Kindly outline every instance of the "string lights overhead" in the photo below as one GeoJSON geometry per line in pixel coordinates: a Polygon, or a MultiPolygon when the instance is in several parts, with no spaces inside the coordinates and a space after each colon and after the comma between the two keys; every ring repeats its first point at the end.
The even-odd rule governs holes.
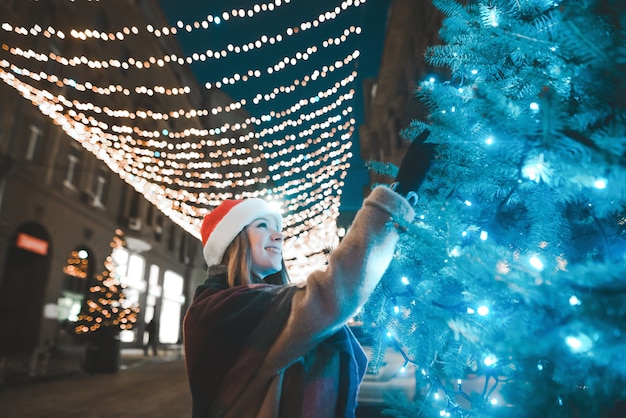
{"type": "Polygon", "coordinates": [[[294,264],[301,263],[303,255],[322,261],[325,257],[323,248],[337,241],[335,222],[346,172],[350,166],[352,139],[356,123],[353,115],[354,83],[357,79],[358,39],[361,29],[345,12],[361,5],[365,1],[342,1],[311,18],[294,23],[285,20],[286,30],[269,36],[263,33],[252,33],[253,42],[227,41],[227,45],[184,56],[167,48],[161,57],[139,58],[140,53],[123,58],[95,57],[103,52],[101,41],[136,42],[177,34],[178,29],[189,34],[239,19],[254,19],[262,12],[275,12],[290,1],[276,1],[244,9],[235,9],[188,24],[178,20],[176,27],[163,26],[155,30],[155,22],[148,22],[144,31],[140,22],[111,31],[44,25],[35,22],[29,25],[6,21],[0,26],[6,33],[15,35],[3,42],[0,60],[0,79],[20,93],[50,119],[175,222],[196,237],[203,216],[224,199],[258,197],[280,204],[285,216],[285,255],[294,264]],[[154,72],[176,73],[181,65],[205,65],[212,58],[212,75],[217,68],[223,73],[212,81],[198,79],[198,83],[168,84],[154,72]],[[199,103],[192,96],[219,89],[236,88],[244,81],[248,85],[235,100],[225,97],[207,107],[190,107],[190,103],[199,103]],[[236,55],[259,53],[260,49],[266,64],[255,57],[252,68],[237,70],[226,62],[236,55]],[[69,45],[67,33],[70,39],[95,43],[88,57],[69,45]],[[298,50],[288,50],[286,41],[306,32],[308,37],[298,42],[298,50]],[[150,70],[149,76],[119,77],[121,72],[150,70]],[[56,39],[55,44],[25,42],[29,37],[40,39],[56,39]],[[143,85],[132,84],[143,77],[143,85]]]}

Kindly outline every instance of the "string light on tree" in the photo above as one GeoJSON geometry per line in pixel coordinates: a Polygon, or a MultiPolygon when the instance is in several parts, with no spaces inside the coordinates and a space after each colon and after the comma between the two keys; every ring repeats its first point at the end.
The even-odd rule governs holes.
{"type": "MultiPolygon", "coordinates": [[[[110,254],[105,261],[105,270],[93,279],[89,288],[89,293],[85,302],[85,307],[79,315],[74,327],[74,332],[79,335],[92,334],[108,331],[115,333],[125,330],[130,330],[136,322],[139,311],[137,306],[126,301],[123,291],[124,287],[120,282],[115,272],[115,264],[110,254]]],[[[112,250],[124,246],[122,231],[117,230],[116,235],[111,243],[112,250]]]]}

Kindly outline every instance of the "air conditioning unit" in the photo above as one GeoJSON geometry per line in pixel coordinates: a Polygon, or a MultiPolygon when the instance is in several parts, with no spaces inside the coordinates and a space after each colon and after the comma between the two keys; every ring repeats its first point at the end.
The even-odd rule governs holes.
{"type": "Polygon", "coordinates": [[[141,219],[137,218],[129,218],[128,225],[129,229],[133,231],[140,231],[142,227],[142,223],[141,219]]]}

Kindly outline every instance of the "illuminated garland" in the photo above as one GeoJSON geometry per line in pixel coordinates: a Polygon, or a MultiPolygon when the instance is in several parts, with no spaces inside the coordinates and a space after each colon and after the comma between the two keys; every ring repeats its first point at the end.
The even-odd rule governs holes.
{"type": "MultiPolygon", "coordinates": [[[[176,63],[180,65],[191,64],[198,61],[205,61],[209,58],[218,59],[224,59],[230,52],[245,53],[257,49],[268,43],[273,45],[284,40],[281,34],[269,37],[263,35],[254,42],[250,42],[242,46],[234,46],[230,44],[224,49],[216,51],[210,49],[202,53],[194,53],[188,57],[179,57],[174,54],[166,55],[159,58],[151,56],[146,60],[141,60],[131,57],[124,61],[113,59],[99,61],[90,59],[84,56],[68,58],[56,54],[52,51],[48,54],[38,53],[30,49],[26,51],[19,48],[7,47],[11,53],[27,59],[33,58],[39,61],[53,60],[63,65],[77,66],[86,65],[91,68],[99,68],[148,69],[155,65],[162,68],[167,63],[176,63]]],[[[343,2],[341,8],[337,7],[332,11],[328,11],[319,15],[318,19],[302,23],[298,26],[286,28],[285,32],[288,37],[318,26],[322,22],[335,19],[341,12],[351,6],[351,2],[343,2]]],[[[124,40],[124,34],[139,34],[137,27],[125,28],[121,32],[105,34],[95,30],[78,31],[74,28],[70,32],[73,38],[83,40],[93,39],[110,40],[124,40]]],[[[291,58],[285,57],[266,70],[269,75],[285,68],[287,64],[296,65],[299,60],[307,60],[318,50],[317,46],[308,47],[305,53],[298,53],[291,58]]],[[[45,37],[50,37],[52,33],[56,33],[60,39],[65,39],[65,34],[50,27],[43,33],[40,26],[36,25],[29,30],[23,27],[13,27],[9,22],[3,22],[1,26],[5,31],[12,31],[23,35],[44,33],[45,37]]],[[[353,33],[360,34],[362,29],[352,26],[344,30],[340,37],[331,37],[321,43],[324,48],[334,45],[340,45],[353,33]]],[[[236,74],[230,77],[224,77],[221,82],[216,82],[215,87],[220,88],[224,85],[233,84],[238,81],[247,81],[247,77],[236,74]]],[[[149,24],[146,31],[153,33],[157,36],[173,34],[177,32],[175,27],[156,30],[149,24]]],[[[258,78],[261,74],[259,70],[250,70],[247,75],[258,78]]],[[[241,9],[232,11],[233,18],[239,16],[239,11],[246,13],[241,9]]],[[[223,20],[228,20],[229,13],[223,12],[223,20]]],[[[214,21],[220,17],[209,16],[208,21],[214,21]]],[[[364,3],[357,0],[354,5],[357,6],[364,3]]]]}
{"type": "MultiPolygon", "coordinates": [[[[270,91],[206,109],[175,108],[168,111],[119,109],[89,101],[85,95],[78,99],[56,94],[29,84],[28,79],[37,83],[46,82],[55,88],[69,87],[79,92],[104,96],[114,95],[179,96],[192,94],[193,87],[100,85],[87,81],[81,83],[72,78],[36,71],[0,59],[0,77],[93,154],[176,223],[196,237],[201,218],[225,198],[261,197],[280,204],[285,215],[285,232],[290,238],[285,247],[313,257],[324,257],[319,245],[332,243],[337,236],[333,220],[338,216],[339,199],[351,155],[351,137],[354,131],[353,105],[354,90],[347,88],[357,78],[354,70],[330,86],[321,88],[313,96],[297,97],[282,109],[268,111],[261,115],[231,119],[212,127],[184,127],[174,131],[166,125],[169,120],[188,120],[193,124],[198,118],[241,110],[246,106],[272,102],[282,94],[294,95],[300,88],[325,78],[358,58],[360,51],[356,50],[341,60],[321,66],[289,84],[272,87],[270,91]],[[141,128],[140,121],[162,122],[162,127],[141,128]],[[260,166],[262,160],[268,160],[268,173],[260,166]],[[252,131],[253,125],[262,128],[257,132],[252,131]],[[112,123],[124,118],[130,122],[112,123]],[[273,180],[277,186],[267,187],[273,180]]],[[[156,69],[173,63],[188,64],[196,59],[194,55],[184,58],[170,54],[160,58],[116,60],[91,60],[83,56],[77,57],[63,56],[59,53],[41,54],[27,48],[11,47],[3,43],[3,51],[26,60],[42,62],[53,61],[65,66],[88,66],[95,69],[121,68],[156,69]]],[[[249,69],[246,76],[223,77],[221,82],[205,84],[208,89],[281,71],[289,66],[299,66],[321,49],[341,45],[353,34],[361,34],[360,27],[349,26],[336,36],[275,61],[265,71],[249,69]]],[[[286,28],[287,37],[317,27],[322,22],[336,18],[341,11],[364,2],[343,2],[342,6],[321,14],[318,19],[286,28]]],[[[23,35],[62,36],[60,31],[35,27],[31,30],[14,27],[5,22],[1,28],[23,35]]],[[[252,45],[226,46],[228,52],[245,51],[271,43],[272,37],[260,36],[252,45]]],[[[103,39],[102,33],[86,30],[74,31],[69,34],[76,39],[103,39]]],[[[135,27],[122,29],[121,33],[139,35],[140,31],[135,27]]],[[[149,26],[147,30],[157,36],[168,34],[149,26]]],[[[123,36],[106,34],[107,39],[123,40],[123,36]]]]}

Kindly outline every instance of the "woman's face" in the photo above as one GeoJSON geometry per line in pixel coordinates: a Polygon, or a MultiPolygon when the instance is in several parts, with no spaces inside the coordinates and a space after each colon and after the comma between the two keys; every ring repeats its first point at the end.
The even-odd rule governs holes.
{"type": "Polygon", "coordinates": [[[254,221],[246,228],[251,247],[252,259],[252,276],[261,279],[282,269],[282,246],[284,237],[273,219],[269,216],[259,218],[254,221]]]}

